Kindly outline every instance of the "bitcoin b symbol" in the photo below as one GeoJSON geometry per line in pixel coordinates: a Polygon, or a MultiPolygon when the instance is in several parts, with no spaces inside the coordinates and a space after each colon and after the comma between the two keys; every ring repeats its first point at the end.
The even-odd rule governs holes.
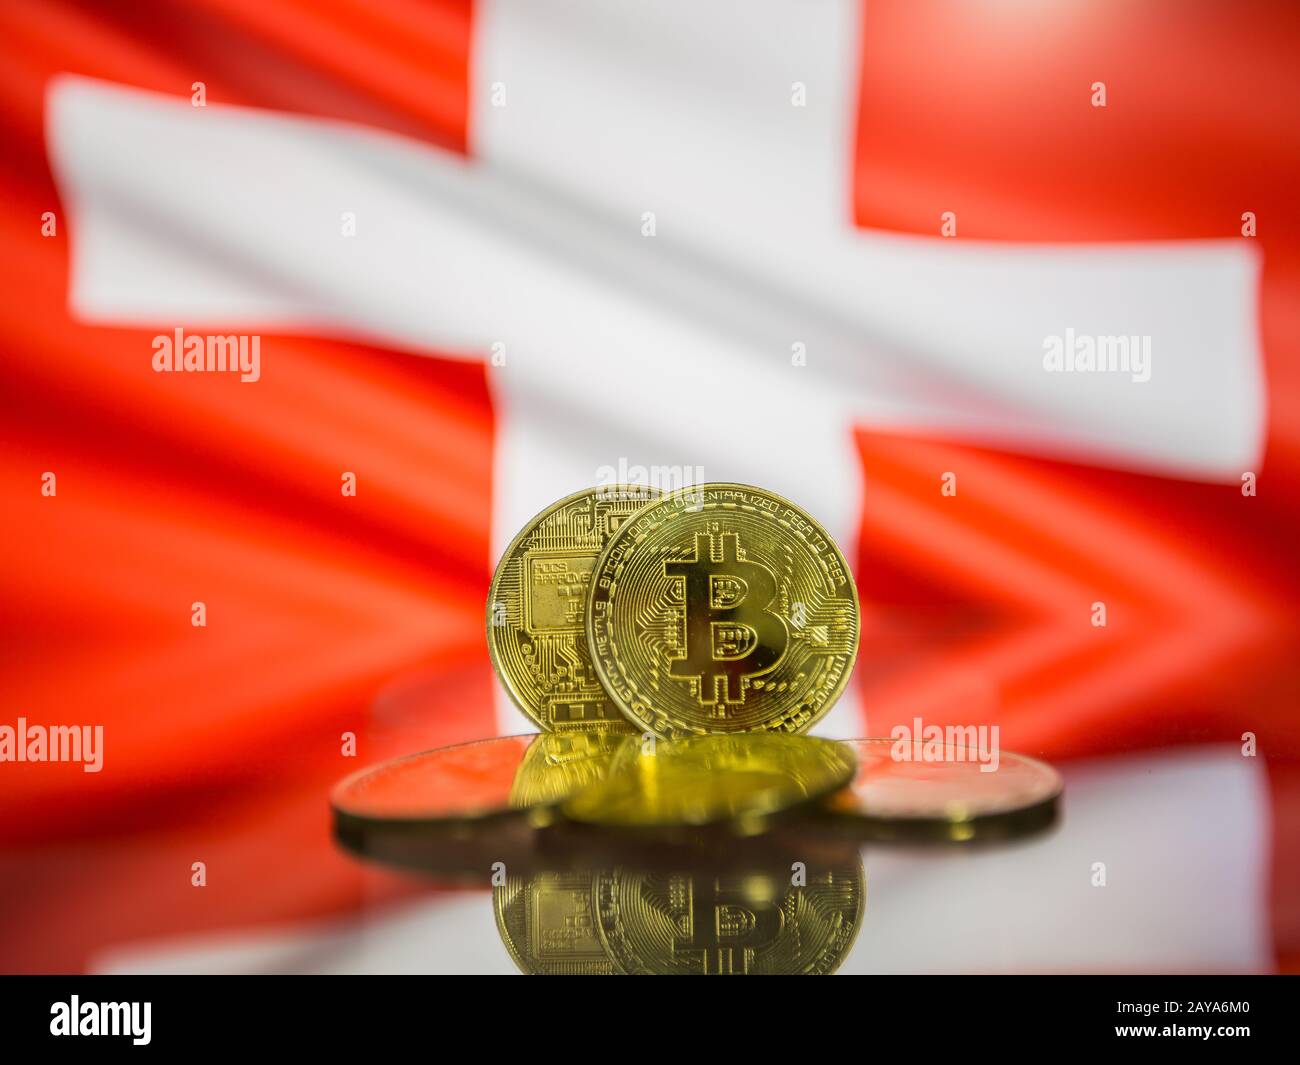
{"type": "Polygon", "coordinates": [[[776,578],[767,567],[755,561],[739,559],[736,533],[720,533],[721,559],[713,559],[714,538],[710,533],[695,533],[695,558],[664,562],[664,576],[684,579],[685,654],[670,661],[671,676],[699,680],[699,700],[707,705],[744,702],[743,680],[768,673],[782,660],[790,638],[783,618],[769,609],[778,592],[776,578]]]}
{"type": "Polygon", "coordinates": [[[759,897],[742,878],[720,878],[688,877],[691,921],[686,935],[678,937],[674,943],[674,954],[689,953],[700,960],[704,974],[740,974],[748,972],[752,955],[776,942],[784,930],[784,915],[776,899],[759,897]]]}

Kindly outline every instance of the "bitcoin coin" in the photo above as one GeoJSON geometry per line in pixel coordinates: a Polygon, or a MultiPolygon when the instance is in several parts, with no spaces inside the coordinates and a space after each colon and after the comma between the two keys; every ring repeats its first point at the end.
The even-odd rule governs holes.
{"type": "Polygon", "coordinates": [[[720,874],[662,873],[620,869],[596,877],[596,919],[601,940],[618,970],[626,974],[729,974],[816,975],[833,973],[851,949],[863,916],[866,881],[860,859],[854,854],[838,865],[804,867],[800,884],[799,862],[789,862],[782,871],[767,869],[720,874]]]}
{"type": "Polygon", "coordinates": [[[823,716],[844,689],[857,652],[860,624],[856,586],[844,557],[825,530],[793,504],[763,489],[731,484],[708,484],[678,490],[646,505],[611,536],[594,570],[586,619],[589,648],[600,680],[619,710],[639,728],[662,736],[759,731],[802,732],[823,716]]]}
{"type": "Polygon", "coordinates": [[[585,614],[590,579],[601,550],[631,515],[660,493],[645,486],[610,485],[567,496],[533,518],[507,547],[494,573],[487,602],[486,634],[492,664],[514,702],[542,731],[630,731],[625,719],[604,691],[593,669],[587,646],[585,614]]]}
{"type": "Polygon", "coordinates": [[[669,828],[730,822],[742,833],[761,831],[768,817],[832,793],[850,781],[857,766],[851,750],[833,741],[776,734],[693,737],[659,741],[628,736],[613,756],[604,778],[574,793],[560,808],[569,821],[623,828],[669,828]]]}
{"type": "Polygon", "coordinates": [[[1000,751],[996,763],[961,745],[902,739],[862,739],[842,742],[857,757],[858,769],[852,786],[827,799],[825,809],[834,821],[860,840],[893,840],[951,842],[1018,838],[1051,826],[1057,817],[1063,781],[1055,769],[1041,761],[1009,751],[1000,751]]]}

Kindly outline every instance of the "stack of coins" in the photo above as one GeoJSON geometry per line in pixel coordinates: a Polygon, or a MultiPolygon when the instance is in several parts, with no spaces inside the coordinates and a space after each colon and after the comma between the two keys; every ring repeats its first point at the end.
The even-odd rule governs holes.
{"type": "Polygon", "coordinates": [[[805,511],[770,491],[737,484],[703,484],[660,496],[646,488],[616,485],[575,494],[552,505],[530,521],[508,547],[493,577],[487,608],[487,639],[494,666],[515,703],[544,731],[582,729],[638,731],[663,738],[755,732],[803,733],[826,713],[845,688],[857,653],[860,628],[858,596],[849,566],[829,534],[805,511]]]}
{"type": "Polygon", "coordinates": [[[1000,771],[986,775],[975,761],[946,755],[937,766],[887,740],[830,741],[804,735],[844,692],[860,643],[860,606],[850,567],[829,534],[800,507],[764,489],[716,482],[663,494],[638,486],[607,486],[569,495],[532,518],[508,546],[492,576],[485,629],[492,663],[508,694],[541,732],[441,748],[364,770],[339,783],[332,796],[336,836],[346,848],[366,858],[448,877],[491,878],[498,929],[513,958],[527,972],[830,972],[840,963],[860,926],[866,892],[858,845],[901,840],[959,843],[1024,835],[1051,825],[1062,785],[1054,769],[1003,751],[1000,771]]]}
{"type": "Polygon", "coordinates": [[[525,714],[544,732],[640,733],[646,741],[621,753],[604,783],[562,806],[570,820],[632,827],[696,825],[727,819],[741,831],[760,831],[770,815],[838,790],[851,780],[856,765],[845,750],[820,741],[793,739],[820,719],[844,690],[857,652],[860,628],[858,596],[848,563],[828,533],[804,510],[768,490],[714,482],[661,495],[642,486],[612,485],[581,492],[556,502],[529,521],[507,548],[494,574],[487,603],[486,630],[491,659],[507,691],[525,714]]]}

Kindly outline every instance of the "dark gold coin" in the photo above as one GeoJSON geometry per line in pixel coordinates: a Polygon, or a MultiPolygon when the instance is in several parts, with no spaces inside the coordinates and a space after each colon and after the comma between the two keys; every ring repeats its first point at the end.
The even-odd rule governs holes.
{"type": "Polygon", "coordinates": [[[497,877],[502,863],[510,874],[553,868],[556,863],[539,848],[539,829],[550,827],[556,819],[555,804],[604,776],[611,754],[624,737],[612,734],[546,733],[478,741],[401,758],[356,773],[341,782],[331,794],[335,840],[349,852],[364,859],[419,872],[445,880],[478,882],[497,877]]]}
{"type": "Polygon", "coordinates": [[[906,739],[862,739],[842,742],[856,757],[859,766],[852,786],[827,799],[825,809],[838,825],[859,840],[959,842],[1016,838],[1047,828],[1056,821],[1062,788],[1061,776],[1051,766],[1025,755],[1000,750],[996,762],[971,747],[906,739]]]}
{"type": "Polygon", "coordinates": [[[860,623],[857,591],[847,563],[828,533],[796,505],[765,490],[737,484],[707,484],[673,492],[645,506],[612,535],[599,560],[591,585],[587,630],[592,658],[601,681],[619,710],[640,729],[667,736],[767,731],[802,732],[823,716],[844,689],[857,653],[860,623]]]}
{"type": "Polygon", "coordinates": [[[730,736],[690,737],[672,741],[629,736],[614,755],[605,778],[574,793],[560,808],[567,819],[581,823],[626,828],[671,828],[728,822],[742,834],[762,831],[768,817],[828,795],[850,782],[857,765],[851,752],[837,742],[806,737],[762,733],[730,736]]]}
{"type": "Polygon", "coordinates": [[[452,746],[396,759],[356,772],[337,785],[330,796],[337,824],[427,825],[472,823],[530,808],[543,808],[557,803],[603,777],[612,755],[624,737],[598,734],[537,734],[505,737],[452,746]]]}
{"type": "Polygon", "coordinates": [[[509,795],[518,769],[535,736],[513,736],[456,745],[397,758],[353,773],[333,788],[330,801],[338,822],[423,823],[454,821],[473,821],[509,810],[509,795]]]}
{"type": "Polygon", "coordinates": [[[557,502],[533,518],[507,547],[492,578],[487,605],[486,634],[492,664],[514,702],[542,731],[630,731],[625,720],[599,683],[588,654],[585,619],[590,578],[602,548],[631,515],[660,493],[645,486],[612,485],[577,493],[557,502]]]}
{"type": "Polygon", "coordinates": [[[855,857],[840,866],[802,868],[794,862],[780,874],[767,869],[720,874],[660,873],[618,869],[596,878],[596,913],[601,939],[619,971],[628,974],[829,974],[836,970],[851,949],[861,922],[865,896],[865,879],[861,862],[855,857]]]}

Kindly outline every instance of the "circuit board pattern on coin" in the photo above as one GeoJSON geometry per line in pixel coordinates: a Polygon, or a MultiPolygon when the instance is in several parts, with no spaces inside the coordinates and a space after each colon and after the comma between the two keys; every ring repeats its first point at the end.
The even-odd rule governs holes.
{"type": "Polygon", "coordinates": [[[586,647],[585,614],[590,579],[603,546],[630,516],[659,494],[646,487],[613,485],[577,493],[554,504],[529,522],[506,550],[493,577],[487,604],[486,631],[491,659],[508,692],[527,716],[544,731],[629,731],[631,727],[601,688],[586,647]]]}
{"type": "Polygon", "coordinates": [[[857,652],[860,624],[857,592],[847,562],[826,531],[795,505],[765,490],[734,484],[709,484],[679,490],[647,505],[610,538],[592,578],[587,621],[591,655],[607,692],[630,721],[661,736],[756,731],[802,732],[819,719],[844,690],[857,652]]]}
{"type": "Polygon", "coordinates": [[[664,873],[619,869],[596,877],[596,914],[601,938],[618,971],[630,975],[826,975],[835,971],[851,949],[861,922],[865,896],[865,876],[857,854],[834,867],[804,869],[804,883],[795,883],[791,868],[718,874],[664,873]]]}

